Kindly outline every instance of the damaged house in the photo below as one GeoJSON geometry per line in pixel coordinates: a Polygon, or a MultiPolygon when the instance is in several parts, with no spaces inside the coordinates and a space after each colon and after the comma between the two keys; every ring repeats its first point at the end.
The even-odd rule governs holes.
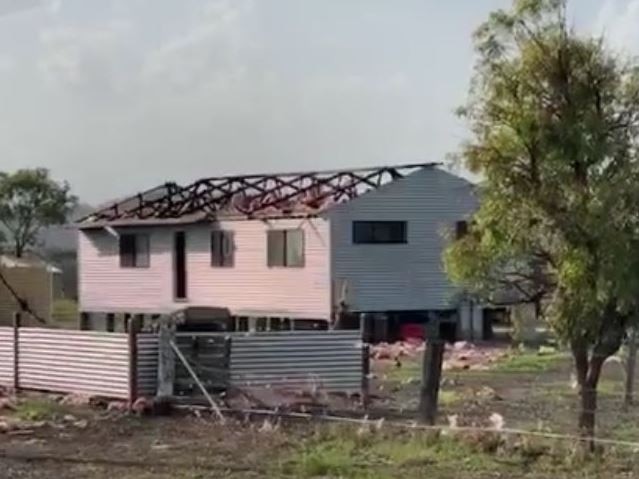
{"type": "Polygon", "coordinates": [[[361,317],[369,318],[375,339],[395,339],[404,324],[423,323],[430,313],[449,320],[453,328],[459,316],[481,317],[481,309],[460,304],[460,296],[443,271],[442,252],[448,240],[465,231],[465,220],[477,206],[470,183],[430,163],[332,171],[205,178],[183,187],[171,182],[99,209],[79,222],[79,304],[85,327],[97,327],[96,317],[105,316],[112,329],[114,315],[121,314],[151,317],[189,307],[217,308],[228,320],[228,330],[358,327],[361,317]]]}

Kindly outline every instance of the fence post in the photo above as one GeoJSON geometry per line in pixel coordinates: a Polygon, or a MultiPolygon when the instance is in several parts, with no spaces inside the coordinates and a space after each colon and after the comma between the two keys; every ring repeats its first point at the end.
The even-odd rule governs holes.
{"type": "Polygon", "coordinates": [[[420,419],[427,424],[432,425],[435,423],[437,415],[438,399],[442,368],[444,348],[444,342],[440,336],[439,318],[433,314],[430,314],[425,330],[425,349],[423,358],[422,375],[422,384],[420,394],[420,419]]]}
{"type": "Polygon", "coordinates": [[[19,336],[20,336],[19,332],[21,325],[21,312],[15,312],[13,318],[13,378],[14,382],[13,386],[15,391],[17,392],[20,386],[19,375],[19,348],[20,341],[19,336]]]}
{"type": "Polygon", "coordinates": [[[129,367],[129,394],[128,404],[130,409],[137,399],[138,387],[138,355],[137,332],[138,332],[137,323],[133,318],[129,318],[128,333],[129,367]]]}
{"type": "Polygon", "coordinates": [[[626,381],[625,388],[624,405],[627,407],[632,405],[634,394],[634,388],[637,354],[637,336],[638,334],[637,327],[632,327],[628,339],[628,354],[626,368],[626,381]]]}
{"type": "Polygon", "coordinates": [[[112,313],[107,313],[106,316],[106,331],[109,332],[114,332],[115,328],[115,315],[112,313]]]}
{"type": "Polygon", "coordinates": [[[175,330],[170,318],[166,316],[161,316],[159,320],[158,349],[158,385],[156,394],[158,398],[169,398],[173,396],[174,392],[175,368],[175,356],[170,343],[174,340],[175,334],[175,330]]]}
{"type": "Polygon", "coordinates": [[[89,324],[90,320],[89,313],[85,312],[81,312],[80,314],[79,323],[79,330],[88,330],[89,328],[89,324]]]}
{"type": "Polygon", "coordinates": [[[224,368],[226,376],[226,389],[228,390],[231,385],[231,361],[232,341],[232,337],[229,335],[224,338],[224,368]]]}
{"type": "Polygon", "coordinates": [[[362,392],[361,390],[362,405],[364,409],[368,409],[370,402],[370,382],[369,378],[370,374],[370,346],[364,342],[362,345],[362,392]]]}
{"type": "Polygon", "coordinates": [[[366,313],[360,313],[359,317],[360,321],[360,328],[362,340],[365,343],[371,343],[371,319],[370,314],[366,313]]]}

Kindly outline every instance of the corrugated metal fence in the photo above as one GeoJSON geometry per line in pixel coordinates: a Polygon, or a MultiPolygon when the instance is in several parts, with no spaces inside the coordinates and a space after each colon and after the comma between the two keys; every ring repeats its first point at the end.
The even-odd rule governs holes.
{"type": "Polygon", "coordinates": [[[137,353],[137,395],[144,396],[154,396],[157,390],[158,348],[158,337],[154,334],[145,333],[137,335],[137,344],[138,348],[137,353]]]}
{"type": "MultiPolygon", "coordinates": [[[[306,387],[315,385],[327,390],[338,391],[360,391],[365,384],[368,358],[358,331],[285,331],[249,333],[183,333],[178,335],[178,343],[198,375],[210,376],[207,386],[213,389],[229,385],[255,387],[306,387]]],[[[72,393],[132,400],[139,396],[154,396],[157,388],[158,360],[158,337],[154,334],[141,333],[133,336],[122,333],[96,332],[34,328],[18,328],[18,384],[20,388],[65,393],[72,393]]],[[[14,386],[14,328],[0,326],[0,385],[14,386]]]]}
{"type": "Polygon", "coordinates": [[[0,327],[0,384],[13,386],[14,366],[14,341],[13,339],[14,335],[13,328],[4,327],[0,327]]]}
{"type": "Polygon", "coordinates": [[[123,334],[30,328],[19,328],[19,355],[18,366],[20,387],[27,389],[67,392],[118,398],[127,398],[129,393],[129,356],[127,335],[123,334]]]}
{"type": "Polygon", "coordinates": [[[236,386],[267,386],[301,387],[315,384],[326,390],[353,391],[361,391],[365,377],[368,358],[364,351],[360,331],[294,331],[244,334],[236,333],[231,334],[231,357],[230,361],[231,383],[236,386]]]}
{"type": "MultiPolygon", "coordinates": [[[[154,395],[157,372],[157,336],[148,334],[140,334],[136,336],[137,368],[132,366],[130,338],[127,334],[34,328],[18,328],[18,384],[21,389],[26,389],[65,393],[71,393],[121,399],[130,399],[142,395],[154,395]],[[136,374],[136,381],[131,381],[132,374],[136,374]]],[[[14,328],[2,327],[0,331],[0,385],[14,386],[14,328]]]]}

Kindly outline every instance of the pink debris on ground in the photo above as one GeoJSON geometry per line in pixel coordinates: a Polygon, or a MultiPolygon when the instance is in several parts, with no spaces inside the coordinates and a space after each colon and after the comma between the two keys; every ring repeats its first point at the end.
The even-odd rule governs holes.
{"type": "Polygon", "coordinates": [[[395,360],[403,358],[416,358],[424,349],[424,342],[412,340],[410,341],[401,341],[389,344],[384,342],[371,346],[371,355],[373,359],[380,360],[386,359],[389,360],[395,360]]]}
{"type": "MultiPolygon", "coordinates": [[[[443,369],[448,370],[462,369],[481,370],[489,369],[490,365],[505,355],[507,351],[503,348],[490,345],[476,345],[463,340],[450,345],[446,344],[443,369]]],[[[374,361],[394,361],[399,367],[403,359],[416,359],[422,354],[425,348],[425,343],[412,339],[408,341],[401,341],[393,343],[379,343],[371,347],[371,356],[374,361]]]]}
{"type": "Polygon", "coordinates": [[[75,406],[88,406],[91,401],[91,396],[86,395],[74,394],[70,394],[65,396],[61,399],[60,403],[64,405],[75,406]]]}

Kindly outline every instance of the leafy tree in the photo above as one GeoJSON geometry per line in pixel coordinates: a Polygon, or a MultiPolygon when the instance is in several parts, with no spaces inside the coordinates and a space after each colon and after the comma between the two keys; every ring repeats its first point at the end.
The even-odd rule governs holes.
{"type": "Polygon", "coordinates": [[[42,168],[19,170],[12,174],[0,172],[0,223],[4,228],[7,237],[5,241],[9,242],[12,251],[17,257],[21,257],[28,247],[36,245],[39,233],[43,227],[64,223],[69,213],[76,203],[76,198],[71,194],[69,185],[65,183],[59,184],[50,178],[48,170],[42,168]]]}
{"type": "Polygon", "coordinates": [[[538,302],[553,329],[572,349],[580,388],[581,406],[578,423],[584,436],[594,437],[598,382],[604,361],[619,349],[630,321],[634,318],[639,298],[639,168],[637,144],[639,129],[639,69],[629,60],[619,58],[607,49],[602,39],[581,36],[567,26],[564,0],[515,0],[511,9],[494,11],[474,36],[478,60],[467,106],[459,111],[470,123],[472,136],[459,155],[466,166],[484,179],[478,190],[480,206],[473,219],[470,234],[451,245],[444,256],[449,275],[473,294],[488,298],[504,285],[521,293],[524,299],[538,302]]]}

